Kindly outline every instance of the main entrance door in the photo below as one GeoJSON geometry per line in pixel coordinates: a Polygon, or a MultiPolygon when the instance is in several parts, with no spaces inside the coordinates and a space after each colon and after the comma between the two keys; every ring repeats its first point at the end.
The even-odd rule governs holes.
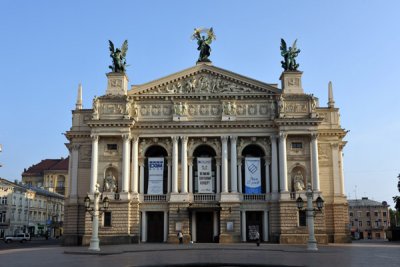
{"type": "Polygon", "coordinates": [[[196,212],[196,232],[197,242],[202,243],[209,243],[213,242],[213,212],[196,212]]]}
{"type": "Polygon", "coordinates": [[[163,227],[164,221],[164,212],[147,212],[147,242],[163,242],[164,240],[164,225],[163,227]]]}
{"type": "Polygon", "coordinates": [[[246,214],[246,235],[247,241],[252,242],[256,241],[255,240],[255,235],[256,231],[258,232],[260,236],[260,240],[263,240],[263,212],[261,211],[247,211],[246,214]]]}

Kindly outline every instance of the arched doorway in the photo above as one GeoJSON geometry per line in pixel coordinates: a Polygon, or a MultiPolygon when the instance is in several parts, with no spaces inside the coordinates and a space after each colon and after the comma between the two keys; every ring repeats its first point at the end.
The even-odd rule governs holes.
{"type": "Polygon", "coordinates": [[[252,144],[245,147],[242,151],[242,192],[246,194],[266,194],[265,167],[265,154],[262,148],[257,145],[252,144]]]}
{"type": "Polygon", "coordinates": [[[168,185],[167,181],[168,177],[168,165],[167,158],[168,154],[166,150],[162,146],[156,145],[152,145],[146,151],[145,156],[144,177],[145,175],[144,184],[144,190],[145,194],[166,194],[168,191],[168,185]]]}
{"type": "Polygon", "coordinates": [[[216,162],[215,158],[216,154],[215,150],[211,147],[207,145],[200,145],[194,150],[193,155],[193,187],[192,189],[194,193],[216,193],[217,184],[216,177],[216,162]]]}

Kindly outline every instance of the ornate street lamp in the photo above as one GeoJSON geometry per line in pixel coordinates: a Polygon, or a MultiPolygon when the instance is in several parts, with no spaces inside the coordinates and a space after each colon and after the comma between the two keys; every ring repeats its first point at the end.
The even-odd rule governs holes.
{"type": "Polygon", "coordinates": [[[108,210],[109,206],[109,201],[108,197],[105,197],[102,202],[103,206],[104,207],[99,207],[100,194],[99,190],[99,186],[100,185],[96,184],[95,188],[93,204],[93,208],[89,206],[92,204],[88,195],[85,197],[84,202],[86,210],[92,217],[92,236],[90,242],[89,250],[98,251],[100,251],[98,234],[99,222],[99,217],[104,211],[108,210]]]}
{"type": "Polygon", "coordinates": [[[318,250],[317,246],[317,242],[315,238],[314,229],[314,216],[315,212],[321,212],[322,209],[324,204],[324,201],[319,195],[317,199],[316,198],[317,209],[313,209],[313,193],[314,193],[311,188],[311,184],[309,182],[307,185],[306,198],[307,196],[307,207],[304,209],[303,208],[304,203],[303,199],[299,196],[296,200],[296,204],[298,209],[300,210],[304,210],[306,211],[307,222],[309,234],[309,238],[307,244],[307,250],[313,251],[317,251],[318,250]]]}

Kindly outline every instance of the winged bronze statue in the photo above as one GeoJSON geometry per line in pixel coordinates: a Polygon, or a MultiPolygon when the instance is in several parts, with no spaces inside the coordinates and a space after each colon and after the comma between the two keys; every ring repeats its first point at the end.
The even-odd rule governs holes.
{"type": "Polygon", "coordinates": [[[110,40],[109,39],[110,58],[111,57],[113,62],[111,63],[113,64],[108,67],[113,71],[111,72],[117,72],[124,73],[126,69],[127,64],[126,63],[126,55],[128,48],[128,42],[126,39],[122,45],[121,49],[118,48],[114,49],[114,45],[112,41],[110,40]]]}
{"type": "Polygon", "coordinates": [[[285,71],[296,71],[299,66],[296,61],[296,57],[297,57],[301,50],[296,48],[297,39],[296,39],[291,47],[287,48],[287,45],[284,39],[281,39],[281,47],[280,45],[281,54],[284,59],[285,60],[281,61],[282,67],[285,71]]]}
{"type": "Polygon", "coordinates": [[[201,51],[200,52],[199,57],[197,62],[209,62],[211,61],[207,58],[209,57],[211,53],[211,49],[210,45],[216,38],[212,27],[208,29],[206,28],[195,28],[192,37],[192,39],[196,39],[197,41],[198,46],[197,50],[201,51]],[[202,31],[207,33],[207,37],[206,39],[205,35],[201,35],[202,31]]]}

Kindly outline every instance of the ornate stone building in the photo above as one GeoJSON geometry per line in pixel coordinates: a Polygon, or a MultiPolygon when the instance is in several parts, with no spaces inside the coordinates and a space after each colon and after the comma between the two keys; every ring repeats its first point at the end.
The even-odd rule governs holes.
{"type": "Polygon", "coordinates": [[[102,215],[99,233],[101,243],[160,242],[177,242],[177,232],[183,232],[185,242],[245,242],[253,239],[254,232],[258,231],[264,241],[286,243],[304,243],[309,234],[294,200],[300,193],[304,199],[304,186],[311,182],[313,190],[325,200],[324,210],[315,217],[317,242],[347,242],[349,238],[348,219],[348,206],[344,189],[343,162],[342,153],[346,132],[340,125],[339,109],[335,107],[331,85],[329,87],[329,101],[327,107],[320,107],[317,98],[303,91],[300,71],[284,71],[280,78],[282,86],[261,82],[214,66],[210,63],[200,62],[195,66],[174,74],[128,89],[128,77],[123,73],[107,73],[108,83],[105,94],[94,99],[92,109],[83,109],[80,88],[71,128],[66,133],[70,153],[68,197],[65,204],[64,244],[89,244],[91,232],[91,218],[85,211],[83,201],[88,192],[92,197],[97,182],[104,196],[111,198],[109,211],[102,215]]]}

